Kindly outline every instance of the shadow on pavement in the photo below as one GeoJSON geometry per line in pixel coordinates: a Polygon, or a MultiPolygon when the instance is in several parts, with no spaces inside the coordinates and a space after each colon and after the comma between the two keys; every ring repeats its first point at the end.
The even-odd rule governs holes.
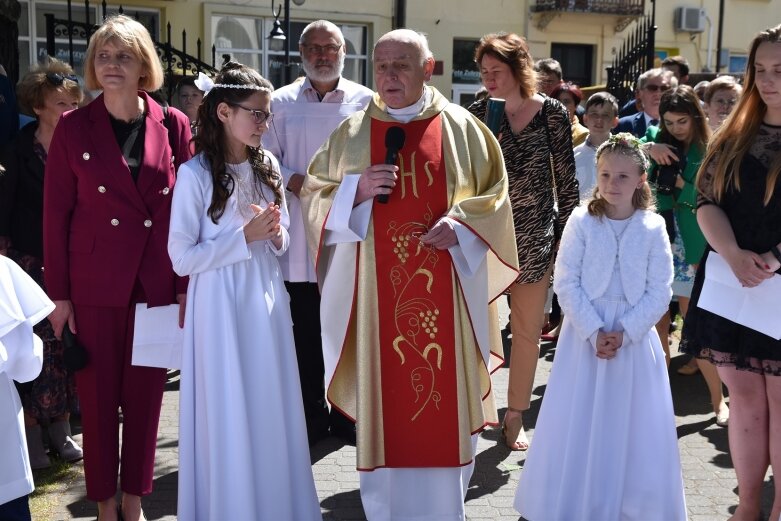
{"type": "Polygon", "coordinates": [[[358,490],[352,490],[335,494],[323,500],[320,504],[321,508],[326,511],[323,515],[323,521],[345,521],[358,520],[362,521],[366,519],[366,516],[361,505],[360,494],[358,490]]]}
{"type": "Polygon", "coordinates": [[[313,465],[332,453],[337,452],[347,444],[340,438],[335,436],[329,436],[321,440],[311,447],[310,448],[310,456],[311,464],[313,465]]]}

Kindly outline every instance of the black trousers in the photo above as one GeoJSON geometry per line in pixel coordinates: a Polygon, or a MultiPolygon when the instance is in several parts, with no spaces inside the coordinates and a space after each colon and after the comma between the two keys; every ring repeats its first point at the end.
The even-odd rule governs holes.
{"type": "Polygon", "coordinates": [[[290,305],[293,324],[293,330],[307,431],[310,444],[326,436],[330,426],[339,430],[352,423],[336,410],[332,410],[330,417],[325,397],[324,379],[325,375],[321,336],[320,311],[320,294],[316,283],[302,282],[284,282],[291,299],[290,305]]]}
{"type": "Polygon", "coordinates": [[[31,521],[31,515],[28,502],[28,495],[25,495],[0,505],[0,520],[7,521],[31,521]]]}

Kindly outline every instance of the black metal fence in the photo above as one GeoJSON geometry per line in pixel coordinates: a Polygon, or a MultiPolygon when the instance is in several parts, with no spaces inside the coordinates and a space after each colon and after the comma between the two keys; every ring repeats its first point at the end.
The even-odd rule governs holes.
{"type": "Polygon", "coordinates": [[[607,90],[619,100],[621,106],[634,97],[635,83],[640,74],[649,69],[653,68],[655,55],[655,9],[652,13],[639,20],[615,56],[612,66],[607,68],[608,75],[607,90]]]}
{"type": "MultiPolygon", "coordinates": [[[[212,45],[211,52],[211,65],[204,61],[202,55],[202,43],[200,37],[196,41],[196,52],[194,56],[187,53],[187,36],[186,31],[182,29],[181,40],[181,48],[176,48],[172,42],[172,27],[169,21],[166,25],[166,42],[158,41],[154,28],[149,28],[156,49],[162,63],[165,75],[165,83],[164,87],[167,99],[171,99],[178,79],[185,76],[195,75],[199,72],[210,74],[216,73],[216,49],[212,45]]],[[[73,20],[72,11],[72,0],[67,0],[67,13],[68,19],[56,19],[53,14],[44,14],[46,22],[46,35],[47,55],[55,56],[56,40],[68,39],[67,55],[70,66],[74,66],[74,39],[88,41],[98,26],[90,21],[90,5],[89,0],[84,0],[85,12],[85,21],[79,21],[73,20]]],[[[108,15],[106,0],[101,3],[103,19],[108,15]]],[[[120,14],[124,14],[123,6],[119,6],[118,10],[120,14]]]]}

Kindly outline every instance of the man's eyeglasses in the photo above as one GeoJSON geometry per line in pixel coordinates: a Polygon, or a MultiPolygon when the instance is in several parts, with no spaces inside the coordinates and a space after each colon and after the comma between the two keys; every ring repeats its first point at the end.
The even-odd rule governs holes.
{"type": "Polygon", "coordinates": [[[668,85],[664,85],[648,84],[642,88],[650,92],[655,92],[659,91],[664,92],[672,88],[668,85]]]}
{"type": "Polygon", "coordinates": [[[337,55],[342,46],[331,44],[323,46],[315,44],[311,45],[305,45],[304,48],[308,53],[318,55],[322,54],[327,55],[337,55]]]}
{"type": "Polygon", "coordinates": [[[74,82],[78,84],[78,80],[77,76],[73,75],[64,75],[60,73],[48,72],[50,73],[46,73],[46,78],[48,82],[55,86],[59,86],[63,84],[65,80],[69,80],[74,82]]]}
{"type": "Polygon", "coordinates": [[[269,112],[259,109],[252,109],[245,107],[240,104],[228,102],[228,105],[239,108],[248,112],[257,124],[260,124],[267,121],[270,123],[273,118],[273,113],[269,112]]]}

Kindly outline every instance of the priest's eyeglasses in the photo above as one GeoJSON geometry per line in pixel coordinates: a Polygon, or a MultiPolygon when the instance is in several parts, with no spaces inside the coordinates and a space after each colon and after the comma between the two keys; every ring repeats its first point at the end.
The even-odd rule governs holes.
{"type": "Polygon", "coordinates": [[[318,55],[330,55],[332,56],[337,54],[341,48],[341,46],[332,44],[322,46],[315,44],[307,45],[304,47],[308,53],[318,55]]]}
{"type": "Polygon", "coordinates": [[[269,112],[259,109],[252,109],[242,106],[241,104],[228,102],[228,106],[229,105],[233,107],[239,108],[250,113],[251,116],[256,124],[261,124],[266,121],[270,123],[273,119],[273,113],[269,112]]]}

